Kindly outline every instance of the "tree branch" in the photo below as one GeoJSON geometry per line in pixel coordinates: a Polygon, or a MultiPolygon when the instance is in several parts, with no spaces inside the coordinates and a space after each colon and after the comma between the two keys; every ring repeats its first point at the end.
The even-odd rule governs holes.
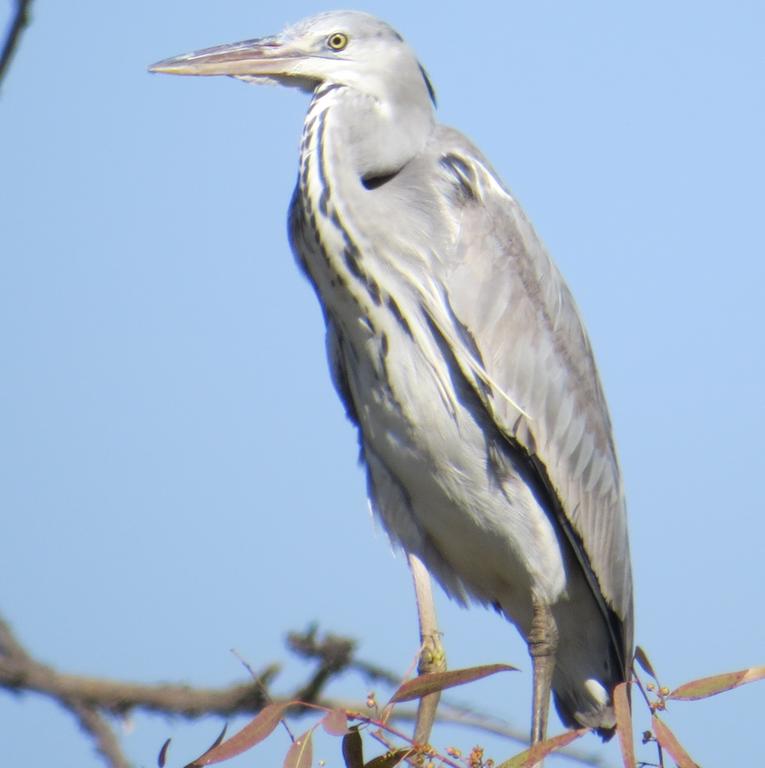
{"type": "MultiPolygon", "coordinates": [[[[352,640],[330,634],[319,636],[315,627],[303,633],[290,633],[287,640],[290,650],[301,657],[317,661],[318,665],[306,682],[300,685],[289,695],[271,698],[267,690],[281,668],[274,663],[253,674],[254,680],[219,688],[200,688],[177,684],[136,684],[107,679],[65,674],[33,658],[16,638],[8,624],[0,618],[0,688],[15,692],[35,692],[48,697],[70,712],[91,739],[96,750],[108,768],[127,768],[128,764],[106,716],[123,717],[133,709],[192,718],[213,714],[223,717],[257,713],[269,702],[298,701],[327,708],[363,712],[367,709],[365,703],[334,700],[323,695],[327,685],[337,676],[346,671],[355,671],[367,679],[397,688],[401,681],[398,675],[354,656],[355,645],[352,640]]],[[[464,725],[526,743],[526,737],[505,723],[465,708],[444,704],[438,714],[438,722],[464,725]]],[[[395,707],[393,719],[414,723],[418,713],[413,709],[395,707]]],[[[593,755],[569,750],[565,752],[569,758],[588,765],[600,764],[593,755]]],[[[298,705],[293,711],[296,716],[313,711],[298,705]]]]}
{"type": "Polygon", "coordinates": [[[110,726],[95,708],[71,703],[67,707],[78,720],[82,730],[89,734],[93,740],[96,751],[110,768],[130,768],[130,764],[122,752],[119,742],[110,726]]]}
{"type": "Polygon", "coordinates": [[[88,707],[95,707],[112,715],[123,716],[133,708],[194,718],[210,714],[225,716],[259,711],[266,702],[265,689],[278,670],[278,666],[272,665],[259,674],[255,681],[222,688],[198,688],[185,685],[159,684],[133,684],[120,681],[59,673],[54,668],[32,659],[17,641],[6,622],[0,619],[0,687],[17,691],[32,691],[46,695],[61,702],[71,702],[88,707]]]}

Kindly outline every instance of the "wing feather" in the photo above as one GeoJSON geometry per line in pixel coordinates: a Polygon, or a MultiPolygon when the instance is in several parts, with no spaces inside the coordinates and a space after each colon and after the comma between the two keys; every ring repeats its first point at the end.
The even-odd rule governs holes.
{"type": "MultiPolygon", "coordinates": [[[[450,133],[452,166],[459,166],[462,195],[444,193],[446,221],[456,221],[449,246],[439,265],[444,282],[443,308],[432,307],[434,322],[456,348],[456,358],[466,374],[478,374],[488,386],[476,392],[503,433],[523,447],[542,472],[575,539],[580,543],[580,553],[597,583],[591,586],[621,622],[621,655],[632,655],[632,587],[623,485],[608,412],[591,347],[574,301],[562,278],[517,202],[502,186],[479,152],[457,133],[450,133]],[[473,195],[464,194],[465,178],[470,179],[473,195]],[[476,349],[467,346],[463,338],[469,337],[476,349]]],[[[445,185],[449,168],[444,164],[445,185]]]]}

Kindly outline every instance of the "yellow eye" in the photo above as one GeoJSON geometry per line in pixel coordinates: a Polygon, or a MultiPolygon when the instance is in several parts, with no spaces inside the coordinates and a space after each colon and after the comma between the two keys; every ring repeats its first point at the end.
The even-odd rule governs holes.
{"type": "Polygon", "coordinates": [[[336,32],[329,36],[327,40],[327,44],[333,51],[342,51],[347,45],[349,40],[347,35],[341,32],[336,32]]]}

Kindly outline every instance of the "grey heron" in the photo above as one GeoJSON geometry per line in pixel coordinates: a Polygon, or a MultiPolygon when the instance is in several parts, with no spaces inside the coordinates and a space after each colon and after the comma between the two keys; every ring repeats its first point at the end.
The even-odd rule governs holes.
{"type": "Polygon", "coordinates": [[[358,432],[372,506],[393,539],[423,562],[453,599],[493,606],[516,626],[527,642],[533,665],[532,741],[544,739],[551,691],[564,724],[591,727],[607,738],[616,726],[611,691],[629,675],[633,643],[632,579],[623,486],[607,407],[588,339],[572,295],[516,200],[477,148],[459,132],[436,122],[433,87],[413,51],[392,27],[361,12],[329,12],[302,21],[275,35],[193,52],[155,63],[150,71],[183,75],[226,75],[250,82],[294,86],[312,94],[303,130],[298,179],[289,210],[290,241],[298,263],[314,287],[324,313],[329,362],[334,384],[358,432]]]}

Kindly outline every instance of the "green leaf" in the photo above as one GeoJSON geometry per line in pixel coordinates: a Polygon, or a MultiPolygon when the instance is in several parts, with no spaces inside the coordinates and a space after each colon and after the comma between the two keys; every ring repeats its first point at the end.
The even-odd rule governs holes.
{"type": "Polygon", "coordinates": [[[424,674],[406,682],[400,686],[390,699],[390,703],[396,703],[414,700],[445,689],[465,684],[503,671],[518,671],[515,667],[504,664],[493,664],[481,666],[435,673],[424,674]]]}
{"type": "Polygon", "coordinates": [[[725,673],[691,681],[680,686],[670,693],[666,698],[676,700],[696,700],[706,698],[735,688],[765,678],[765,667],[753,667],[735,672],[725,673]]]}
{"type": "Polygon", "coordinates": [[[634,741],[628,683],[624,682],[617,685],[613,694],[614,709],[616,714],[617,730],[623,761],[625,768],[634,768],[636,761],[634,751],[634,741]]]}
{"type": "Polygon", "coordinates": [[[652,727],[654,735],[659,743],[670,755],[675,762],[678,768],[701,768],[691,758],[665,723],[654,714],[652,717],[652,727]]]}
{"type": "Polygon", "coordinates": [[[500,764],[497,768],[531,768],[535,766],[549,754],[561,749],[590,731],[589,727],[580,729],[568,731],[546,740],[538,743],[521,753],[500,764]]]}

